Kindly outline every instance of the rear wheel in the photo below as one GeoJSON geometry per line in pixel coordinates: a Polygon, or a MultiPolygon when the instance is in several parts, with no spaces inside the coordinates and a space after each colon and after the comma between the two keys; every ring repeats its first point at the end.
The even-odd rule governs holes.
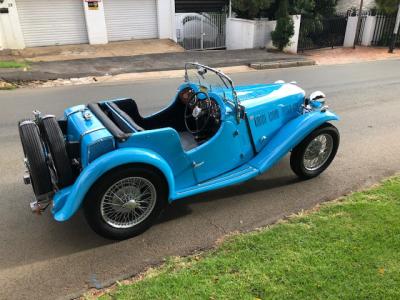
{"type": "Polygon", "coordinates": [[[337,128],[330,124],[324,124],[324,125],[315,130],[298,145],[293,150],[290,159],[291,168],[301,179],[310,179],[319,175],[328,168],[335,157],[340,143],[340,136],[337,128]]]}
{"type": "Polygon", "coordinates": [[[20,137],[26,161],[26,165],[30,174],[30,177],[34,192],[37,197],[43,196],[53,191],[53,185],[52,185],[50,172],[47,164],[45,150],[40,135],[38,126],[32,121],[20,121],[19,127],[20,137]]]}
{"type": "Polygon", "coordinates": [[[90,226],[94,231],[102,236],[110,239],[121,240],[135,236],[143,232],[153,224],[159,215],[167,201],[167,186],[163,177],[155,170],[149,167],[141,166],[131,166],[112,170],[104,176],[95,184],[86,197],[84,205],[84,214],[90,226]]]}

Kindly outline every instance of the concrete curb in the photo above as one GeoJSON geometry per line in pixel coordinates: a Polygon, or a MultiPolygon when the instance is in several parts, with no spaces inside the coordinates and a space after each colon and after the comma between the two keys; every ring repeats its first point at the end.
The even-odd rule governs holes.
{"type": "MultiPolygon", "coordinates": [[[[177,71],[177,69],[171,68],[161,68],[157,69],[152,69],[148,71],[141,70],[134,72],[110,72],[110,75],[105,75],[105,72],[93,72],[89,73],[83,72],[60,74],[38,71],[23,71],[12,69],[14,70],[2,70],[2,74],[0,75],[0,79],[10,83],[18,83],[40,81],[50,81],[59,79],[63,79],[67,80],[73,78],[99,77],[106,76],[115,76],[124,74],[156,72],[173,71],[177,71]]],[[[255,70],[276,69],[317,65],[314,60],[302,60],[286,61],[282,60],[280,61],[272,61],[258,62],[246,64],[247,63],[239,64],[235,63],[227,64],[209,65],[212,67],[220,68],[229,67],[244,66],[246,65],[255,70]]]]}
{"type": "Polygon", "coordinates": [[[258,62],[252,63],[251,62],[250,67],[257,70],[270,69],[289,68],[294,67],[309,66],[316,65],[316,62],[313,60],[300,60],[298,61],[286,61],[266,62],[258,62]]]}

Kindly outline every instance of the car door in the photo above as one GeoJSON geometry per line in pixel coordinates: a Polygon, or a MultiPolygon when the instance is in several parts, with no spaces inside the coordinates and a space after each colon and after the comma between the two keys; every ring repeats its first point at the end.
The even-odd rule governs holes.
{"type": "Polygon", "coordinates": [[[214,137],[204,144],[188,152],[188,155],[192,162],[193,171],[198,183],[206,181],[236,168],[248,161],[252,155],[252,149],[245,123],[243,119],[239,125],[234,121],[227,121],[223,122],[219,131],[214,137]]]}

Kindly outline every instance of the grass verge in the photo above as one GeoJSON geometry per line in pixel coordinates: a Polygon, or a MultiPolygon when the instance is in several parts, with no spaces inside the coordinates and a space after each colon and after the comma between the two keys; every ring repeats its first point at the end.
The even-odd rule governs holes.
{"type": "Polygon", "coordinates": [[[0,61],[0,68],[24,68],[29,66],[29,64],[25,62],[9,61],[0,61]]]}
{"type": "Polygon", "coordinates": [[[301,214],[281,223],[251,234],[243,234],[230,238],[215,250],[196,256],[185,258],[172,259],[160,268],[150,273],[142,279],[129,285],[123,285],[102,296],[100,299],[289,299],[400,299],[400,176],[383,182],[380,186],[364,192],[355,193],[340,200],[322,205],[310,213],[301,214]]]}

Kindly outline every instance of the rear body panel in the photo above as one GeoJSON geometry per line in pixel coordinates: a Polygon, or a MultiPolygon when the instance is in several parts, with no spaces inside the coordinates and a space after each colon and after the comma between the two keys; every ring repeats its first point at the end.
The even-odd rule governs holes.
{"type": "Polygon", "coordinates": [[[75,142],[80,144],[80,149],[81,167],[83,168],[96,158],[115,149],[115,141],[113,136],[95,116],[84,106],[81,105],[79,106],[71,107],[65,111],[64,115],[67,120],[67,133],[66,138],[67,142],[75,142]]]}

